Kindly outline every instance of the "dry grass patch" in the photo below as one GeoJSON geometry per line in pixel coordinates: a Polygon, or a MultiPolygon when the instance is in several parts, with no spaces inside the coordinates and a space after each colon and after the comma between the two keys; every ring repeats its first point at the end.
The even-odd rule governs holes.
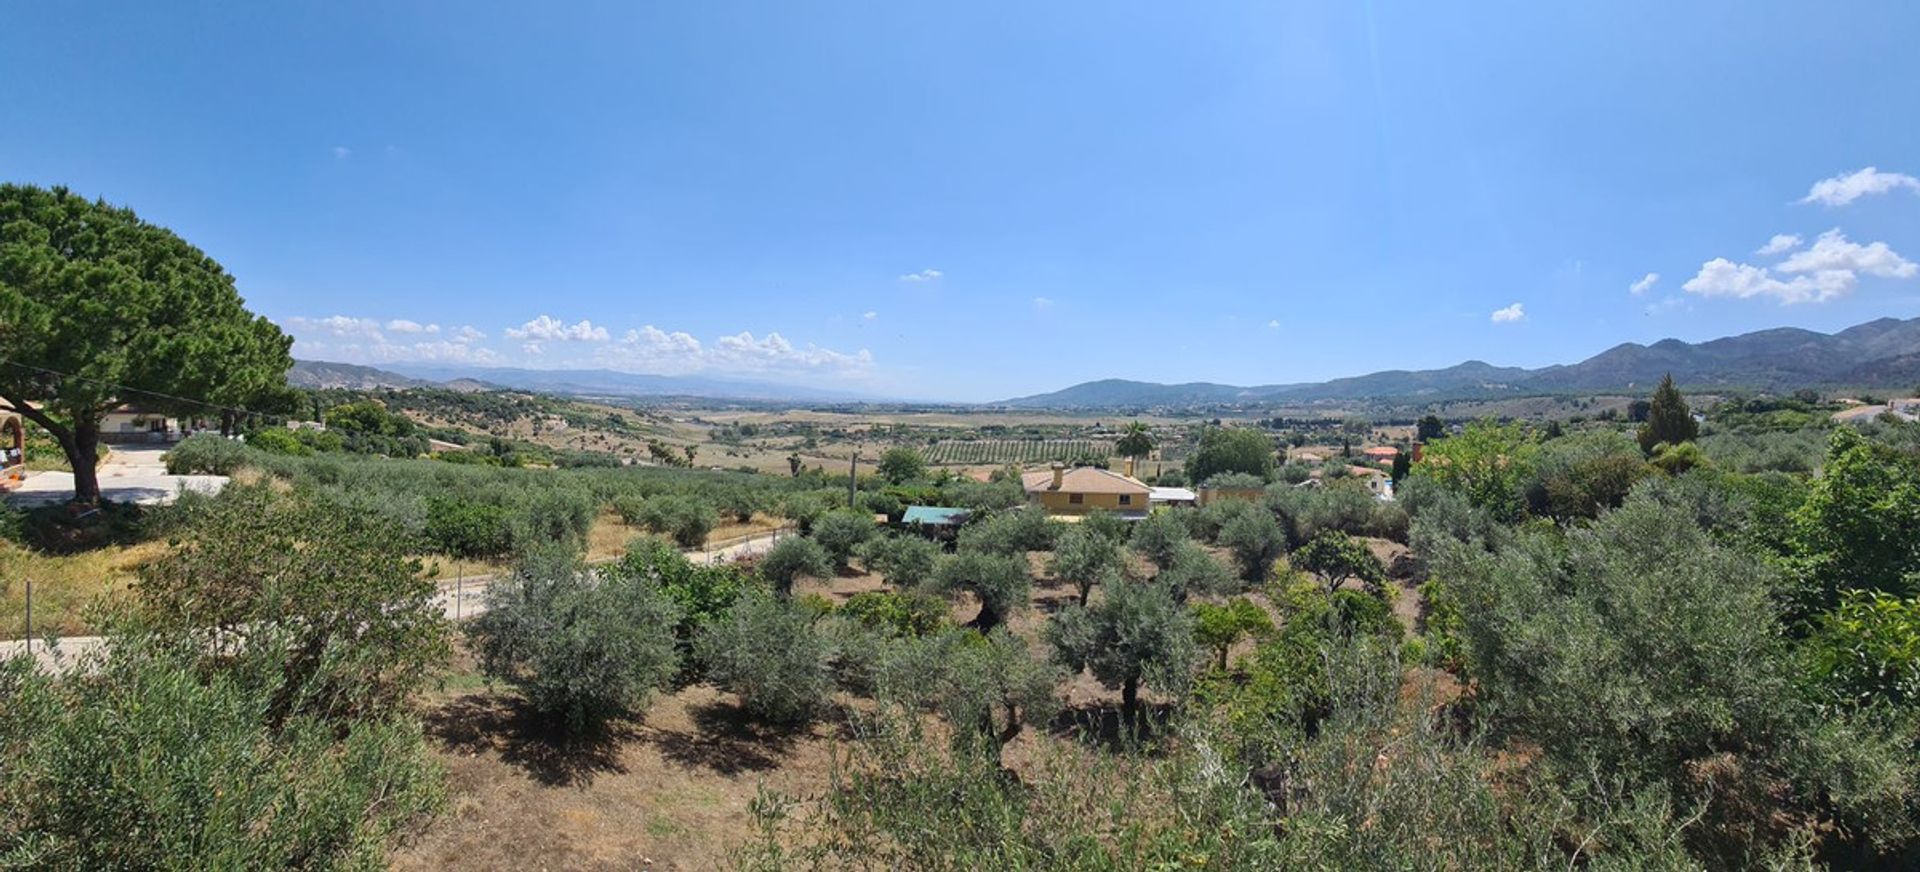
{"type": "Polygon", "coordinates": [[[89,608],[122,590],[134,580],[138,567],[163,555],[168,547],[162,542],[107,547],[72,555],[47,555],[9,543],[0,542],[0,638],[20,638],[25,632],[26,582],[33,582],[34,634],[87,635],[95,629],[89,619],[89,608]]]}

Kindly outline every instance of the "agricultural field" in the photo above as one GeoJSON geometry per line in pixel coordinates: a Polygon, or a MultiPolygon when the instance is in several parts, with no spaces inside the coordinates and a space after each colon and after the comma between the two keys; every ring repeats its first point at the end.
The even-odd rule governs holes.
{"type": "Polygon", "coordinates": [[[1025,465],[1057,461],[1069,461],[1082,458],[1107,458],[1113,454],[1113,442],[1104,440],[1076,439],[1036,440],[981,439],[977,440],[947,440],[929,446],[924,453],[928,462],[937,465],[1025,465]]]}

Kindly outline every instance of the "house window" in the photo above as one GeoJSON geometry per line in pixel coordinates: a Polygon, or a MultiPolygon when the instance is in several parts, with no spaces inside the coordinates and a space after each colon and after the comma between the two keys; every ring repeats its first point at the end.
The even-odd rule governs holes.
{"type": "Polygon", "coordinates": [[[1069,495],[1069,503],[1075,505],[1083,504],[1084,500],[1084,495],[1079,493],[1074,493],[1069,495]]]}
{"type": "Polygon", "coordinates": [[[1127,505],[1131,505],[1132,496],[1130,495],[1124,494],[1119,496],[1119,504],[1124,506],[1127,505]]]}

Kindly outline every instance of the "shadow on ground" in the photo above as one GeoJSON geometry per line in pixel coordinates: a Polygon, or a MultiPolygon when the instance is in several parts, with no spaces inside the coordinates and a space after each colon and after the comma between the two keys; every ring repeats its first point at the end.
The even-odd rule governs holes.
{"type": "Polygon", "coordinates": [[[690,767],[706,769],[721,775],[732,776],[747,772],[763,772],[778,768],[782,757],[791,751],[800,728],[769,727],[754,723],[740,706],[732,702],[714,701],[688,706],[691,729],[672,729],[650,726],[640,730],[639,739],[656,747],[668,759],[690,767]]]}
{"type": "Polygon", "coordinates": [[[619,747],[638,733],[632,724],[614,720],[598,733],[586,736],[563,736],[552,731],[516,697],[484,692],[461,696],[429,712],[424,719],[427,733],[455,751],[469,753],[496,752],[503,761],[520,768],[542,784],[553,786],[586,786],[600,773],[626,773],[619,759],[619,747]]]}
{"type": "Polygon", "coordinates": [[[1049,726],[1048,731],[1055,735],[1097,745],[1110,752],[1119,753],[1153,748],[1153,740],[1161,735],[1172,714],[1173,705],[1164,703],[1149,703],[1142,700],[1137,718],[1128,718],[1117,704],[1099,704],[1075,706],[1062,709],[1049,726]]]}

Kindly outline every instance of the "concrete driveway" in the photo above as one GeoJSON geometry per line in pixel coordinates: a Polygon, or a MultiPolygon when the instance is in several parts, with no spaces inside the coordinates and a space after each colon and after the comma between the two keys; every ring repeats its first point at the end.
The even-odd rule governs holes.
{"type": "MultiPolygon", "coordinates": [[[[226,476],[195,475],[179,476],[167,474],[162,458],[168,446],[156,445],[116,445],[98,471],[103,500],[146,505],[164,505],[173,502],[183,489],[214,495],[229,482],[226,476]]],[[[74,485],[72,473],[52,471],[30,472],[19,489],[5,494],[5,503],[20,508],[62,503],[72,498],[74,485]]]]}

